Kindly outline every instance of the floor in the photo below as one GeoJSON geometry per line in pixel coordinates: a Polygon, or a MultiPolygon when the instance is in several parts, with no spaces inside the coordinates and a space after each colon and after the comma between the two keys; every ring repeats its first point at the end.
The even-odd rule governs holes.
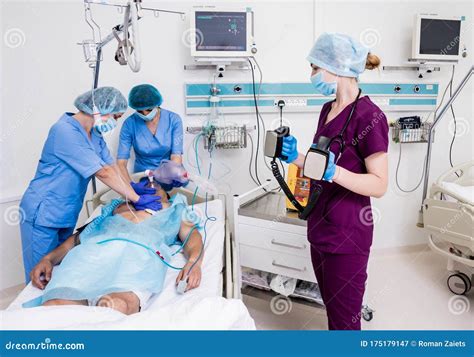
{"type": "MultiPolygon", "coordinates": [[[[369,277],[365,301],[369,306],[375,310],[373,319],[369,322],[363,321],[363,329],[369,330],[452,329],[474,329],[474,288],[465,296],[455,296],[446,287],[446,280],[449,274],[446,269],[446,260],[426,247],[404,252],[374,252],[369,263],[369,277]]],[[[327,329],[325,309],[304,301],[293,299],[288,300],[279,298],[273,293],[252,289],[242,297],[255,321],[258,329],[318,329],[327,329]]],[[[23,284],[0,292],[0,309],[6,308],[22,289],[23,284]]]]}
{"type": "MultiPolygon", "coordinates": [[[[446,268],[446,259],[425,247],[406,252],[374,252],[369,263],[369,278],[364,302],[375,310],[371,322],[362,321],[362,328],[366,330],[380,330],[463,329],[474,330],[474,288],[465,296],[456,296],[449,291],[446,284],[446,280],[449,274],[446,268]]],[[[327,329],[327,322],[324,308],[293,299],[287,300],[283,299],[277,300],[275,293],[258,291],[254,289],[242,297],[256,323],[258,329],[327,329]]]]}

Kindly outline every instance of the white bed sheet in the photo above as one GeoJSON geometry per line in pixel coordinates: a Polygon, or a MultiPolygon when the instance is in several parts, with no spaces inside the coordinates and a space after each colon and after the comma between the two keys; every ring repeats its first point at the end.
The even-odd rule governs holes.
{"type": "Polygon", "coordinates": [[[474,186],[466,186],[460,185],[456,183],[450,182],[442,182],[441,184],[442,188],[451,193],[463,199],[463,202],[465,202],[471,205],[474,205],[474,186]]]}
{"type": "MultiPolygon", "coordinates": [[[[208,202],[208,215],[216,217],[216,222],[208,221],[201,283],[199,287],[181,295],[176,292],[175,281],[178,271],[169,269],[166,276],[163,291],[158,295],[153,296],[140,313],[127,316],[109,308],[80,306],[62,306],[40,307],[25,309],[21,307],[23,303],[40,295],[42,291],[29,284],[11,304],[6,310],[0,312],[2,329],[9,329],[160,329],[255,329],[255,324],[243,302],[238,299],[226,299],[222,297],[222,284],[223,254],[225,233],[221,199],[208,202]]],[[[177,254],[171,263],[181,267],[185,261],[183,254],[177,254]]],[[[194,209],[204,213],[205,209],[204,204],[197,204],[194,209]]]]}

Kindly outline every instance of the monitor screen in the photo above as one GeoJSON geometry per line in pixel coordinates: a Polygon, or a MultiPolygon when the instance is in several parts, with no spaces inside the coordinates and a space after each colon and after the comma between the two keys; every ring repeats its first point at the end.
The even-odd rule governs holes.
{"type": "Polygon", "coordinates": [[[421,18],[420,41],[420,54],[433,55],[452,55],[457,56],[459,53],[460,32],[461,22],[457,20],[425,19],[421,18]]]}
{"type": "Polygon", "coordinates": [[[195,13],[196,41],[196,51],[247,51],[247,12],[222,12],[200,11],[195,13]]]}

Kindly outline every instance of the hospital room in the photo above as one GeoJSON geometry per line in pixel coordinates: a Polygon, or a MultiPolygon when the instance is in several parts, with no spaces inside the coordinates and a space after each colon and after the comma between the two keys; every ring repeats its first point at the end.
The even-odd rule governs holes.
{"type": "MultiPolygon", "coordinates": [[[[0,323],[3,352],[19,352],[15,342],[84,340],[90,354],[125,331],[134,331],[138,342],[146,331],[163,340],[163,331],[207,331],[197,339],[217,338],[234,343],[232,335],[254,330],[244,338],[257,339],[263,329],[273,331],[301,343],[311,337],[321,345],[321,356],[330,345],[344,355],[366,352],[383,353],[373,340],[396,340],[385,351],[401,352],[405,339],[412,353],[471,353],[474,314],[474,121],[474,4],[471,0],[435,1],[286,0],[220,1],[86,0],[2,0],[0,199],[0,323]],[[438,340],[449,340],[456,346],[432,346],[438,340]],[[102,341],[93,340],[90,331],[105,333],[102,341]],[[341,330],[362,331],[362,334],[336,335],[341,330]],[[212,334],[231,330],[229,336],[212,334]],[[334,347],[347,337],[348,344],[334,347]]],[[[119,354],[131,348],[118,340],[115,350],[119,354]]],[[[139,348],[153,348],[147,338],[139,348]]],[[[177,333],[166,336],[180,341],[177,333]]]]}

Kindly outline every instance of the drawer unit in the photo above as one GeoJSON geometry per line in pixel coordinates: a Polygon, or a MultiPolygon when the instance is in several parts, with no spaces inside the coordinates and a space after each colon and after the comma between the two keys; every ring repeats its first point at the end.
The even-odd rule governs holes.
{"type": "Polygon", "coordinates": [[[243,224],[239,224],[238,228],[239,236],[239,243],[244,245],[262,248],[266,250],[270,250],[293,255],[310,258],[310,245],[307,239],[306,235],[296,234],[272,229],[243,224]]]}
{"type": "Polygon", "coordinates": [[[316,280],[311,262],[311,258],[289,254],[257,247],[240,244],[240,264],[243,266],[295,278],[307,281],[316,282],[316,280]]]}

